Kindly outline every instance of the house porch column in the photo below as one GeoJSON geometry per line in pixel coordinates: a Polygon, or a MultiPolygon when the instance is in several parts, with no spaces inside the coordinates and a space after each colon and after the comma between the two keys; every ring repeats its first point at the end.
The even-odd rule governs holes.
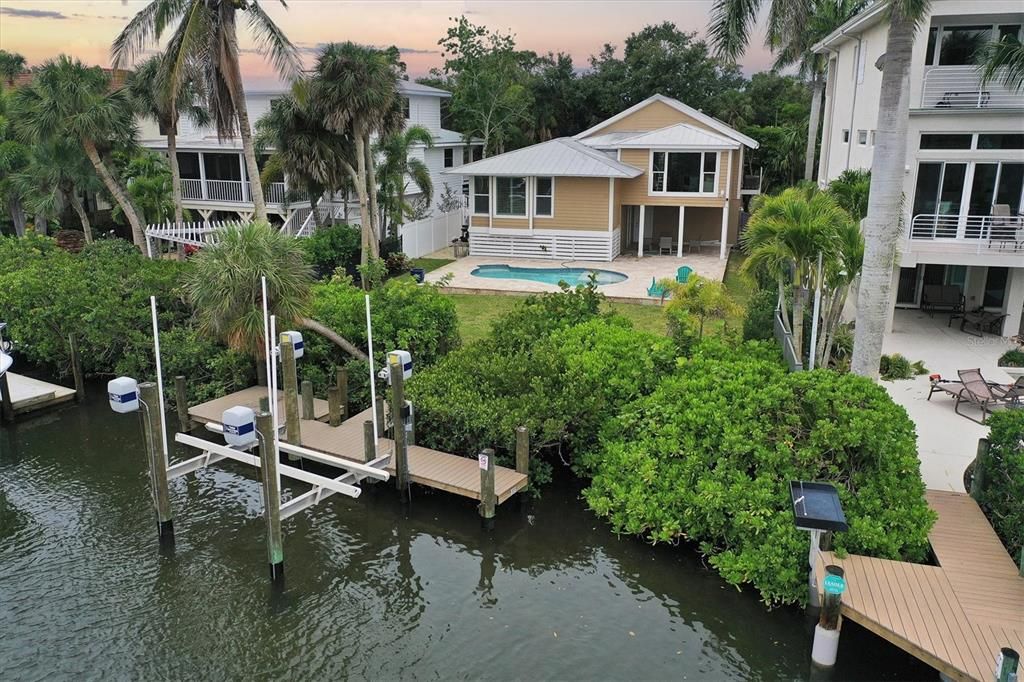
{"type": "Polygon", "coordinates": [[[1022,321],[1022,315],[1024,315],[1024,267],[1010,268],[1008,275],[1007,288],[1004,300],[1004,307],[1002,312],[1006,314],[1001,334],[1006,337],[1014,336],[1021,333],[1022,321]]]}
{"type": "Polygon", "coordinates": [[[646,204],[640,204],[639,222],[638,231],[638,245],[637,249],[638,251],[637,255],[639,259],[643,256],[643,252],[644,230],[646,214],[646,204]]]}
{"type": "Polygon", "coordinates": [[[677,258],[682,258],[684,234],[685,206],[681,205],[680,204],[678,212],[678,233],[677,254],[677,258]]]}

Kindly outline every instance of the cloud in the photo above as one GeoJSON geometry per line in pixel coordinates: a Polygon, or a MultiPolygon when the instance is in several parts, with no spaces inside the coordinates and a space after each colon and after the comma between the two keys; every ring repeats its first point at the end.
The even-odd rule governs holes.
{"type": "Polygon", "coordinates": [[[16,17],[63,20],[69,18],[61,12],[55,11],[30,9],[8,8],[0,7],[0,14],[16,17]]]}
{"type": "Polygon", "coordinates": [[[88,14],[74,13],[70,15],[77,18],[92,19],[115,20],[129,20],[130,16],[116,15],[96,15],[88,14]]]}
{"type": "MultiPolygon", "coordinates": [[[[323,42],[316,43],[296,43],[296,48],[299,53],[310,55],[316,55],[329,43],[323,42]]],[[[403,54],[439,54],[439,51],[435,49],[430,49],[407,47],[398,47],[399,52],[403,54]]],[[[367,47],[378,49],[386,49],[392,46],[387,45],[368,45],[367,47]]],[[[243,51],[249,51],[256,52],[252,48],[243,51]]]]}

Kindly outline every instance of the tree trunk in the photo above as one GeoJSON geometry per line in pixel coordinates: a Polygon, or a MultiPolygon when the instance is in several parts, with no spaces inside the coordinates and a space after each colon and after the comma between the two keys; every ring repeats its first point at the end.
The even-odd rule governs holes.
{"type": "Polygon", "coordinates": [[[14,197],[9,200],[8,206],[16,236],[23,237],[25,233],[26,223],[26,215],[20,197],[14,197]]]}
{"type": "Polygon", "coordinates": [[[353,344],[326,326],[310,318],[300,318],[298,321],[301,326],[314,332],[326,338],[354,357],[364,361],[368,361],[368,356],[353,344]]]}
{"type": "Polygon", "coordinates": [[[378,209],[377,192],[378,191],[375,168],[375,162],[368,134],[364,146],[367,159],[366,169],[367,175],[367,187],[372,225],[373,235],[375,242],[374,254],[376,257],[378,250],[377,245],[383,237],[381,230],[380,214],[378,209]]]}
{"type": "Polygon", "coordinates": [[[789,323],[789,319],[787,309],[785,298],[785,290],[783,281],[781,277],[778,278],[778,305],[780,312],[780,318],[782,322],[784,331],[788,333],[792,333],[792,328],[789,323]]]}
{"type": "Polygon", "coordinates": [[[798,360],[803,363],[803,349],[804,313],[807,290],[805,287],[801,286],[794,289],[793,296],[793,308],[792,337],[794,349],[798,360]]]}
{"type": "Polygon", "coordinates": [[[43,236],[47,236],[48,224],[45,214],[37,212],[34,217],[34,229],[36,234],[43,236]]]}
{"type": "Polygon", "coordinates": [[[83,146],[87,156],[106,187],[122,210],[131,227],[134,243],[144,255],[146,252],[146,243],[144,229],[137,213],[125,190],[100,156],[94,143],[90,140],[83,140],[83,146]]]}
{"type": "Polygon", "coordinates": [[[903,182],[907,148],[909,74],[916,21],[898,11],[899,3],[895,3],[890,21],[882,78],[877,128],[877,143],[874,153],[867,217],[862,221],[865,249],[857,306],[857,315],[851,372],[877,380],[886,321],[892,304],[892,284],[894,269],[898,264],[897,246],[902,229],[903,182]]]}
{"type": "Polygon", "coordinates": [[[845,287],[841,287],[834,290],[829,297],[821,313],[822,322],[819,327],[819,335],[817,341],[817,346],[814,350],[816,359],[815,367],[826,367],[825,361],[826,359],[825,351],[830,337],[834,333],[838,317],[835,313],[838,302],[845,287]]]}
{"type": "Polygon", "coordinates": [[[357,159],[357,171],[356,190],[359,197],[361,224],[362,246],[360,263],[365,266],[371,255],[375,257],[377,253],[373,252],[372,225],[369,210],[366,182],[367,177],[366,158],[364,146],[364,139],[361,135],[357,135],[355,140],[357,159]]]}
{"type": "Polygon", "coordinates": [[[226,68],[226,73],[234,104],[249,182],[251,198],[254,208],[254,221],[267,222],[267,213],[261,180],[252,137],[252,133],[246,104],[243,84],[238,61],[238,46],[235,28],[233,24],[227,31],[228,49],[229,53],[226,68]]]}
{"type": "Polygon", "coordinates": [[[181,184],[180,168],[177,157],[176,134],[177,114],[172,109],[171,118],[167,127],[167,132],[168,161],[171,173],[174,208],[175,223],[180,226],[184,221],[183,210],[183,200],[181,184]]]}
{"type": "Polygon", "coordinates": [[[85,238],[86,244],[91,244],[93,240],[92,228],[86,211],[75,189],[71,188],[66,193],[69,199],[70,204],[78,216],[80,220],[85,238]]]}
{"type": "Polygon", "coordinates": [[[824,83],[819,72],[813,75],[812,86],[812,98],[805,158],[804,179],[810,181],[814,180],[814,171],[818,132],[824,88],[824,83]]]}

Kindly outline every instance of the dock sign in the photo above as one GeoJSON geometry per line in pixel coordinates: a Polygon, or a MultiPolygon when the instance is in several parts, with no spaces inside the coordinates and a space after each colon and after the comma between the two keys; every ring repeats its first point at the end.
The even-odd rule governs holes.
{"type": "Polygon", "coordinates": [[[830,574],[823,579],[823,586],[824,592],[828,594],[839,595],[845,591],[845,581],[843,577],[838,575],[830,574]]]}

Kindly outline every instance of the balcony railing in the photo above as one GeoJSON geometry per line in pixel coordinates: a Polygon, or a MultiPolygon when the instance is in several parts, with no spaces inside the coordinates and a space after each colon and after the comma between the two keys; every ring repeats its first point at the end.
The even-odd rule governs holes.
{"type": "Polygon", "coordinates": [[[989,249],[1014,252],[1024,250],[1024,217],[1016,216],[917,214],[911,219],[910,241],[923,241],[940,242],[969,247],[979,253],[989,249]]]}
{"type": "MultiPolygon", "coordinates": [[[[182,195],[185,200],[198,201],[207,200],[217,202],[240,203],[251,203],[251,183],[249,188],[244,188],[241,180],[206,180],[204,186],[204,181],[199,179],[181,179],[182,195]]],[[[286,199],[295,202],[309,201],[304,192],[286,188],[284,182],[274,182],[264,187],[264,194],[267,204],[284,204],[286,199]]]]}
{"type": "Polygon", "coordinates": [[[1001,82],[1000,76],[982,85],[980,68],[975,65],[958,65],[956,66],[937,66],[925,67],[925,71],[920,105],[922,109],[976,109],[1019,108],[1024,107],[1024,92],[1016,92],[1005,87],[1001,82]]]}

